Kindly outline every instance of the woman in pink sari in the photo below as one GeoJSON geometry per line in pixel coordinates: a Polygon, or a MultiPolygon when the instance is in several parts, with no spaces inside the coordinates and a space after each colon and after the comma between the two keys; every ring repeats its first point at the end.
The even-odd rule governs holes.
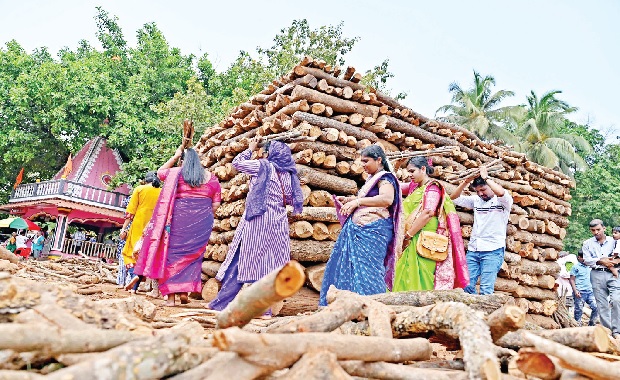
{"type": "Polygon", "coordinates": [[[201,292],[201,266],[205,249],[208,243],[214,222],[214,214],[220,203],[220,185],[216,177],[206,170],[201,164],[198,154],[191,148],[184,150],[180,147],[175,153],[158,171],[158,176],[165,182],[152,217],[144,232],[143,243],[134,272],[158,280],[161,293],[167,297],[167,306],[174,306],[177,293],[182,304],[188,303],[188,292],[201,292]],[[182,160],[182,168],[172,168],[179,158],[182,160]]]}

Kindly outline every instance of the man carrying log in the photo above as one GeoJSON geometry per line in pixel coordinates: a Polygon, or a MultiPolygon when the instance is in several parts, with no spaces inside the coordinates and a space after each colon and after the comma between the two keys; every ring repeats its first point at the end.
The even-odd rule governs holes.
{"type": "Polygon", "coordinates": [[[464,179],[451,196],[455,205],[474,210],[474,222],[467,252],[467,264],[469,272],[470,282],[468,286],[464,288],[465,292],[472,294],[477,294],[476,283],[480,277],[480,294],[492,294],[497,276],[504,259],[504,252],[506,240],[506,232],[508,220],[513,200],[510,194],[498,184],[489,178],[487,168],[482,165],[479,177],[464,179]],[[471,183],[477,195],[467,196],[461,196],[462,190],[471,183]]]}
{"type": "Polygon", "coordinates": [[[582,247],[584,260],[585,264],[592,268],[590,278],[594,295],[599,311],[600,320],[602,325],[612,330],[612,334],[614,338],[620,337],[620,279],[614,276],[610,268],[614,268],[614,263],[611,257],[615,244],[613,237],[606,236],[604,222],[599,219],[595,219],[590,222],[589,227],[593,237],[585,241],[582,247]]]}

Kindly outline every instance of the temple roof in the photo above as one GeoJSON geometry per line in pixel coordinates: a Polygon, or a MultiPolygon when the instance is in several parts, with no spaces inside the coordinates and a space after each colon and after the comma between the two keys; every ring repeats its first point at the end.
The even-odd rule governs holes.
{"type": "MultiPolygon", "coordinates": [[[[66,179],[70,181],[106,190],[111,179],[120,169],[122,162],[121,156],[117,150],[108,148],[105,137],[95,137],[86,143],[73,159],[72,167],[73,169],[66,179]]],[[[129,194],[129,187],[125,184],[114,190],[124,194],[129,194]]],[[[64,170],[63,166],[53,178],[53,180],[61,179],[64,170]]]]}

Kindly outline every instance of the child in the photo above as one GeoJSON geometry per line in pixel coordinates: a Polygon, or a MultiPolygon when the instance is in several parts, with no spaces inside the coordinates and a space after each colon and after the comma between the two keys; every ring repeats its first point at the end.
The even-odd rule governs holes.
{"type": "Polygon", "coordinates": [[[581,319],[583,311],[583,305],[585,301],[592,310],[588,326],[593,326],[598,316],[598,311],[592,289],[592,286],[590,280],[590,268],[584,264],[583,251],[580,249],[577,256],[578,263],[572,267],[570,274],[570,282],[573,290],[574,300],[574,317],[581,327],[581,319]]]}

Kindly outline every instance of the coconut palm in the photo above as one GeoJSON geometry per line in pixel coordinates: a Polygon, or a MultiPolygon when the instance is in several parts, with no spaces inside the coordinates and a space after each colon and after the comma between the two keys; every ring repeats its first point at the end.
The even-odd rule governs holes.
{"type": "Polygon", "coordinates": [[[474,71],[474,78],[473,87],[464,90],[455,82],[450,85],[449,91],[452,95],[452,104],[442,106],[435,113],[447,113],[447,115],[439,118],[439,119],[461,125],[474,133],[483,140],[501,140],[513,143],[514,136],[510,133],[510,128],[515,126],[513,121],[523,116],[523,108],[518,106],[498,107],[502,100],[515,95],[513,91],[501,90],[493,93],[492,88],[495,84],[495,78],[489,75],[482,77],[478,72],[474,71]]]}
{"type": "Polygon", "coordinates": [[[566,102],[555,97],[562,91],[554,90],[545,93],[539,98],[533,90],[527,97],[528,102],[526,115],[523,121],[517,129],[515,134],[520,137],[520,142],[514,145],[517,150],[525,153],[529,159],[550,168],[560,169],[567,174],[573,174],[575,170],[582,170],[587,168],[587,164],[579,152],[585,156],[593,152],[590,144],[581,136],[573,134],[562,133],[561,131],[566,119],[566,115],[577,110],[566,102]]]}

